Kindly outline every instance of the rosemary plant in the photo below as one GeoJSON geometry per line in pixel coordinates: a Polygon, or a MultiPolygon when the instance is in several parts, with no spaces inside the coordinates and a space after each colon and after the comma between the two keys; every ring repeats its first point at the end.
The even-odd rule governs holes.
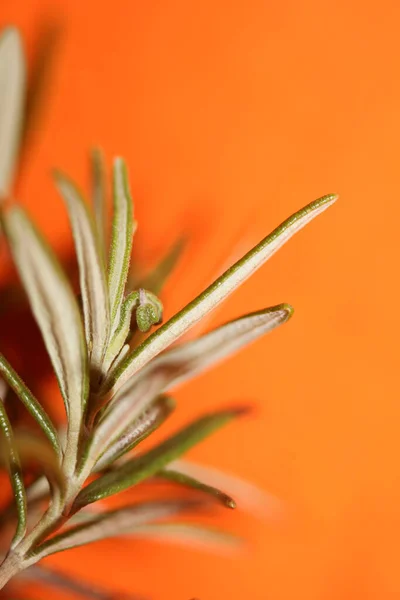
{"type": "Polygon", "coordinates": [[[20,572],[48,555],[110,536],[130,533],[139,535],[200,534],[207,540],[225,540],[224,534],[173,520],[207,502],[217,502],[234,509],[236,500],[220,488],[208,471],[177,460],[201,440],[246,411],[245,406],[233,407],[203,415],[145,452],[137,446],[164,423],[176,406],[169,391],[289,320],[294,309],[286,303],[241,316],[194,340],[171,346],[207,315],[271,257],[288,239],[337,200],[335,195],[325,195],[289,217],[185,307],[162,325],[163,307],[158,294],[163,279],[179,254],[180,244],[174,246],[168,256],[146,281],[132,287],[130,260],[136,226],[126,164],[121,157],[113,162],[112,191],[113,209],[110,245],[106,205],[107,199],[103,162],[98,151],[92,155],[93,189],[91,202],[87,202],[73,181],[61,172],[54,173],[55,183],[68,211],[79,269],[80,288],[79,301],[53,252],[25,209],[10,199],[24,119],[25,91],[25,61],[18,32],[10,27],[0,37],[0,187],[2,228],[33,313],[39,327],[66,407],[67,426],[64,431],[54,425],[44,408],[4,356],[0,353],[1,395],[0,403],[1,459],[8,472],[14,499],[6,511],[5,524],[15,530],[0,567],[0,588],[20,572]],[[194,495],[137,502],[111,511],[104,502],[95,513],[90,505],[155,477],[192,490],[194,495]],[[40,428],[40,434],[11,426],[5,397],[7,386],[17,396],[40,428]]]}

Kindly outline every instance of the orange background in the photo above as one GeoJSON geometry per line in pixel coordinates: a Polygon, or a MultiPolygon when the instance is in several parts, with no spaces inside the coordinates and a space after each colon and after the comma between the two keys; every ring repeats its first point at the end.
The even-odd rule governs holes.
{"type": "Polygon", "coordinates": [[[244,229],[251,245],[293,211],[326,192],[340,192],[340,202],[306,228],[228,301],[213,323],[281,301],[292,302],[297,312],[289,324],[176,393],[180,405],[172,427],[204,410],[235,400],[258,401],[259,415],[223,430],[191,453],[194,458],[248,478],[280,498],[286,511],[282,522],[262,522],[239,512],[217,517],[222,525],[246,533],[255,549],[235,560],[153,543],[107,542],[52,558],[51,563],[85,579],[126,591],[150,593],[155,600],[223,600],[320,600],[391,599],[400,597],[399,541],[400,537],[400,408],[398,396],[399,278],[398,259],[400,203],[400,85],[399,2],[384,0],[379,2],[306,0],[278,2],[264,0],[164,1],[0,0],[0,23],[16,23],[24,32],[28,53],[34,48],[39,20],[44,15],[59,19],[65,31],[58,49],[51,99],[41,133],[33,139],[19,195],[60,251],[70,243],[65,212],[48,175],[51,166],[60,166],[81,183],[87,182],[87,151],[94,142],[104,146],[108,158],[121,153],[128,161],[140,230],[136,239],[136,255],[148,262],[155,260],[187,222],[194,238],[176,277],[169,284],[168,315],[203,287],[244,229]]]}

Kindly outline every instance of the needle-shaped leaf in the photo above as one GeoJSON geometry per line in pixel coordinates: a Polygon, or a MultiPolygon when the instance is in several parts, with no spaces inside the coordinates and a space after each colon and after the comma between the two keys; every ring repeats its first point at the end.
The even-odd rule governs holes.
{"type": "Polygon", "coordinates": [[[133,219],[133,207],[129,187],[127,171],[125,163],[121,158],[117,158],[114,163],[113,174],[113,200],[114,212],[113,217],[111,246],[109,260],[109,290],[111,319],[111,323],[115,325],[123,298],[129,268],[132,245],[132,239],[134,231],[136,227],[136,223],[133,219]]]}
{"type": "Polygon", "coordinates": [[[100,149],[96,148],[91,151],[92,196],[95,225],[104,262],[105,263],[107,259],[107,238],[108,234],[107,221],[107,199],[106,184],[105,167],[103,154],[100,149]]]}
{"type": "Polygon", "coordinates": [[[100,373],[109,331],[109,309],[106,277],[102,253],[92,217],[82,196],[73,182],[62,173],[56,171],[55,176],[56,185],[66,204],[74,238],[80,273],[80,283],[85,325],[86,341],[89,351],[91,366],[94,373],[100,373]]]}
{"type": "Polygon", "coordinates": [[[104,391],[108,398],[112,397],[121,386],[151,360],[187,331],[212,310],[239,286],[276,252],[285,242],[314,218],[329,207],[337,199],[337,195],[327,195],[313,202],[291,216],[286,220],[230,268],[201,294],[151,335],[123,361],[104,391]]]}
{"type": "Polygon", "coordinates": [[[61,450],[57,432],[54,426],[46,412],[32,393],[16,372],[0,352],[0,373],[23,403],[25,407],[41,428],[44,433],[47,437],[56,453],[61,456],[61,450]]]}
{"type": "Polygon", "coordinates": [[[144,454],[125,463],[121,466],[92,482],[80,492],[75,501],[73,510],[78,510],[86,505],[120,492],[154,475],[163,469],[172,461],[176,459],[195,445],[224,425],[247,410],[242,407],[208,414],[196,420],[156,447],[144,454]]]}
{"type": "Polygon", "coordinates": [[[227,473],[217,468],[195,463],[186,459],[178,459],[169,465],[168,468],[174,470],[191,478],[199,479],[207,485],[214,487],[223,488],[230,496],[234,497],[238,507],[245,510],[254,515],[277,520],[281,519],[284,510],[282,501],[275,496],[259,488],[253,484],[236,476],[227,473]]]}
{"type": "Polygon", "coordinates": [[[37,230],[28,216],[22,208],[14,206],[3,217],[6,232],[15,263],[29,298],[32,310],[40,328],[57,377],[68,415],[68,430],[65,460],[67,471],[74,468],[81,424],[87,398],[88,386],[88,376],[86,346],[80,313],[71,288],[56,258],[37,230]]]}
{"type": "Polygon", "coordinates": [[[155,399],[159,396],[158,391],[163,388],[157,377],[149,379],[147,378],[142,378],[131,392],[126,393],[116,400],[113,406],[107,408],[94,431],[84,461],[83,472],[88,476],[90,472],[103,450],[108,447],[109,443],[122,437],[128,424],[132,424],[137,419],[144,413],[155,399]]]}
{"type": "Polygon", "coordinates": [[[129,506],[101,514],[88,522],[75,526],[45,542],[33,552],[39,558],[55,553],[110,537],[127,535],[139,525],[156,521],[170,517],[199,506],[199,503],[188,500],[165,500],[161,501],[151,501],[129,506]]]}
{"type": "Polygon", "coordinates": [[[213,486],[208,485],[184,473],[169,468],[161,471],[157,474],[157,477],[192,489],[212,496],[226,507],[232,509],[236,508],[236,503],[234,499],[224,492],[213,486]]]}
{"type": "MultiPolygon", "coordinates": [[[[230,241],[228,248],[225,252],[222,261],[218,261],[212,270],[212,274],[207,277],[207,281],[212,282],[219,277],[243,256],[246,251],[254,242],[253,236],[248,236],[248,228],[246,225],[240,233],[236,234],[235,239],[230,241]]],[[[218,307],[203,318],[193,327],[181,337],[181,343],[195,339],[205,333],[208,329],[209,322],[215,319],[215,315],[223,311],[223,302],[218,307]]]]}
{"type": "Polygon", "coordinates": [[[115,398],[106,410],[95,434],[96,443],[100,448],[111,433],[119,436],[125,427],[126,422],[134,419],[153,399],[164,391],[197,375],[238,350],[287,321],[293,313],[293,308],[285,303],[246,315],[225,324],[196,340],[185,343],[161,354],[152,361],[140,372],[136,378],[132,378],[115,398]]]}
{"type": "MultiPolygon", "coordinates": [[[[145,439],[154,431],[159,428],[172,412],[176,405],[175,401],[171,398],[167,396],[161,396],[156,398],[138,418],[133,421],[113,443],[105,451],[96,465],[96,470],[99,471],[112,463],[121,456],[134,448],[145,439]]],[[[95,437],[95,441],[102,439],[102,435],[95,437]]],[[[105,432],[99,428],[100,434],[105,432]]],[[[108,435],[111,436],[110,430],[108,435]]]]}
{"type": "Polygon", "coordinates": [[[195,340],[178,346],[161,354],[144,369],[140,377],[150,378],[155,377],[159,382],[163,382],[163,389],[169,388],[195,376],[241,349],[252,342],[286,322],[293,315],[293,308],[287,304],[281,304],[245,315],[237,319],[230,321],[195,340]]]}
{"type": "Polygon", "coordinates": [[[219,529],[206,526],[179,522],[176,523],[169,522],[165,523],[159,523],[140,525],[129,536],[133,538],[150,539],[159,542],[173,543],[196,549],[217,552],[217,553],[224,552],[236,551],[243,547],[243,539],[237,536],[219,529]]]}
{"type": "Polygon", "coordinates": [[[19,146],[23,123],[23,115],[25,100],[26,77],[25,72],[25,61],[20,37],[18,32],[13,26],[4,30],[0,37],[0,199],[8,195],[11,190],[18,157],[19,146]]]}
{"type": "Polygon", "coordinates": [[[2,399],[0,397],[0,426],[2,439],[1,448],[1,454],[6,464],[7,469],[9,473],[10,481],[14,496],[18,515],[17,528],[12,543],[11,547],[14,547],[25,535],[27,524],[27,501],[20,460],[14,437],[13,431],[6,412],[2,399]]]}

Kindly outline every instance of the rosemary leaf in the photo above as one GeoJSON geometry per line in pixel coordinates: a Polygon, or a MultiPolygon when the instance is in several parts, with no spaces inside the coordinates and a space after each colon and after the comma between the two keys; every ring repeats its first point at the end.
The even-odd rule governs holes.
{"type": "Polygon", "coordinates": [[[118,393],[106,410],[95,434],[95,444],[101,447],[112,433],[117,436],[122,433],[127,421],[131,421],[144,411],[152,399],[164,391],[192,378],[263,335],[271,331],[288,320],[293,313],[292,306],[285,304],[275,306],[242,316],[219,327],[196,340],[180,345],[173,349],[162,353],[152,361],[118,393]]]}
{"type": "Polygon", "coordinates": [[[193,377],[204,371],[209,367],[213,367],[242,348],[286,322],[293,315],[293,308],[287,304],[282,304],[244,315],[237,319],[230,321],[195,340],[180,345],[161,354],[144,369],[140,377],[149,378],[154,378],[160,382],[163,381],[163,389],[168,389],[193,377]]]}
{"type": "Polygon", "coordinates": [[[3,441],[1,445],[1,452],[6,464],[16,504],[18,518],[16,531],[11,546],[13,548],[18,544],[24,536],[27,528],[27,502],[25,488],[23,478],[20,457],[15,442],[14,434],[5,409],[2,399],[0,399],[0,425],[3,441]]]}
{"type": "Polygon", "coordinates": [[[229,474],[217,468],[211,466],[195,463],[184,458],[171,462],[167,469],[175,470],[192,478],[199,479],[207,485],[222,487],[230,495],[234,497],[239,507],[253,515],[271,519],[281,519],[284,509],[282,503],[277,497],[259,488],[255,485],[235,475],[229,474]]]}
{"type": "Polygon", "coordinates": [[[0,38],[0,200],[10,193],[17,164],[20,141],[24,119],[23,115],[25,104],[26,76],[25,71],[25,61],[20,36],[17,30],[11,26],[2,31],[0,38]]]}
{"type": "Polygon", "coordinates": [[[100,245],[93,220],[87,206],[78,189],[70,179],[60,172],[55,172],[56,185],[66,204],[68,211],[78,260],[80,276],[80,284],[83,307],[86,339],[87,346],[89,350],[91,370],[99,376],[101,372],[102,364],[109,333],[109,307],[105,269],[100,245]]]}
{"type": "Polygon", "coordinates": [[[80,492],[74,503],[73,512],[87,505],[122,491],[148,478],[153,476],[164,468],[172,461],[179,457],[205,438],[237,416],[243,414],[245,409],[237,408],[208,414],[196,420],[162,443],[146,453],[125,463],[121,466],[92,482],[80,492]]]}
{"type": "Polygon", "coordinates": [[[168,468],[161,471],[157,474],[157,477],[164,479],[209,495],[216,499],[226,507],[232,509],[236,508],[236,502],[232,497],[215,487],[206,484],[179,471],[168,468]]]}
{"type": "Polygon", "coordinates": [[[114,210],[112,230],[112,237],[109,261],[109,279],[108,277],[112,331],[117,326],[120,307],[123,300],[124,291],[129,269],[132,246],[132,239],[136,224],[132,216],[132,200],[130,195],[128,177],[125,163],[121,158],[117,158],[114,163],[113,178],[113,196],[114,210]]]}
{"type": "Polygon", "coordinates": [[[133,376],[151,360],[175,341],[211,311],[269,259],[277,250],[297,232],[336,201],[337,196],[332,194],[324,196],[308,205],[288,218],[270,234],[230,268],[201,294],[151,335],[137,348],[132,351],[121,364],[114,375],[113,379],[108,383],[108,398],[112,397],[129,378],[133,376]]]}
{"type": "Polygon", "coordinates": [[[33,224],[26,212],[21,207],[13,206],[3,217],[3,222],[14,260],[29,298],[32,310],[40,328],[57,377],[66,408],[68,419],[67,445],[64,459],[67,471],[71,472],[75,467],[80,431],[88,393],[88,369],[85,338],[80,313],[70,285],[53,253],[33,224]]]}
{"type": "Polygon", "coordinates": [[[44,409],[26,385],[5,358],[1,353],[0,356],[0,373],[8,384],[20,399],[28,411],[41,428],[57,454],[62,455],[57,432],[50,418],[44,409]]]}
{"type": "Polygon", "coordinates": [[[108,247],[107,241],[108,237],[107,216],[107,195],[106,186],[105,167],[103,154],[100,149],[96,148],[91,151],[92,197],[95,225],[104,264],[106,264],[107,259],[108,247]]]}
{"type": "Polygon", "coordinates": [[[39,558],[75,547],[88,544],[106,538],[127,535],[139,525],[152,522],[170,517],[198,506],[200,504],[191,500],[165,500],[161,501],[150,501],[140,503],[104,513],[88,522],[75,526],[45,542],[32,552],[32,556],[39,558]]]}
{"type": "Polygon", "coordinates": [[[155,399],[138,418],[133,421],[123,432],[106,450],[101,456],[99,460],[96,464],[96,470],[99,471],[111,464],[119,458],[134,448],[145,439],[154,431],[159,428],[162,424],[169,416],[175,408],[176,404],[174,400],[167,396],[160,396],[155,399]]]}
{"type": "Polygon", "coordinates": [[[169,522],[140,525],[129,536],[135,539],[149,539],[159,542],[173,543],[196,549],[204,550],[208,552],[213,551],[218,553],[222,552],[230,552],[242,549],[244,545],[243,539],[231,533],[229,533],[217,528],[181,522],[169,522]]]}

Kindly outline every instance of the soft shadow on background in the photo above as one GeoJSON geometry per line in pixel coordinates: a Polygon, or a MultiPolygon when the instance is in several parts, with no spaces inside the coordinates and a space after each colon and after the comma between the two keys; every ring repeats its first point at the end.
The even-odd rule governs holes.
{"type": "MultiPolygon", "coordinates": [[[[207,409],[232,400],[256,400],[260,407],[257,417],[224,430],[194,452],[194,458],[244,476],[280,498],[286,511],[283,519],[262,524],[240,513],[220,517],[252,540],[253,551],[235,559],[142,542],[106,542],[51,559],[70,573],[127,591],[153,592],[155,600],[199,599],[306,600],[394,599],[399,597],[398,541],[400,537],[400,412],[397,376],[399,326],[398,223],[400,212],[400,85],[399,4],[393,1],[367,2],[229,0],[201,2],[115,0],[111,3],[73,0],[1,0],[0,25],[14,23],[22,29],[29,55],[35,46],[38,26],[44,16],[63,26],[47,114],[40,135],[33,136],[19,190],[20,200],[32,211],[56,248],[66,256],[71,248],[66,215],[49,176],[51,166],[61,167],[82,184],[87,183],[87,153],[92,144],[102,144],[108,158],[121,153],[128,161],[139,224],[135,250],[137,258],[151,263],[188,223],[194,237],[186,258],[167,289],[168,316],[203,288],[243,231],[248,231],[249,246],[295,210],[324,193],[339,192],[340,202],[302,232],[229,300],[214,322],[282,301],[292,302],[297,312],[288,325],[176,393],[180,407],[171,427],[207,409]]],[[[51,381],[42,381],[43,393],[51,394],[51,381]]],[[[7,266],[3,254],[0,265],[6,278],[7,266]]]]}

